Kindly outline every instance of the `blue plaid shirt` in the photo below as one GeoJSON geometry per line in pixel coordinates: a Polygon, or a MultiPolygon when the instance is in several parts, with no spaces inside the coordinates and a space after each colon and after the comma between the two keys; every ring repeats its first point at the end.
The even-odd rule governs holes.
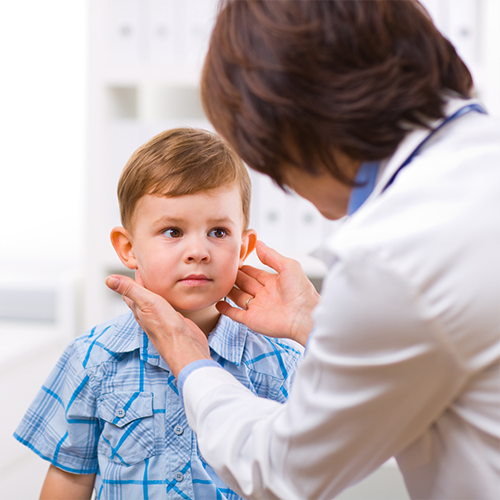
{"type": "MultiPolygon", "coordinates": [[[[174,376],[130,312],[99,325],[73,341],[66,349],[14,434],[17,439],[57,467],[72,473],[83,474],[97,473],[95,487],[97,499],[135,500],[140,499],[237,499],[241,498],[221,481],[200,455],[194,433],[189,428],[174,376]]],[[[294,371],[301,354],[299,346],[289,341],[271,339],[256,333],[222,315],[218,324],[209,337],[212,358],[258,396],[282,402],[286,400],[294,371]]]]}

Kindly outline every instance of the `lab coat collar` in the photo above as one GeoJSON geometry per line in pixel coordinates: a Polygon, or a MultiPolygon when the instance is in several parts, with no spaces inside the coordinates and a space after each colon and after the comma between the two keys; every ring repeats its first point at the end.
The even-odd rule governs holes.
{"type": "MultiPolygon", "coordinates": [[[[363,207],[370,204],[374,199],[380,195],[393,175],[433,130],[443,123],[447,117],[452,115],[463,107],[472,104],[482,104],[478,99],[471,99],[467,100],[453,97],[448,97],[445,106],[445,117],[429,123],[430,129],[421,127],[411,130],[401,142],[393,155],[380,163],[378,174],[375,186],[372,192],[360,208],[361,212],[363,207]]],[[[332,250],[330,242],[334,239],[336,232],[348,221],[350,217],[344,217],[338,221],[333,230],[323,245],[311,252],[310,255],[323,261],[328,269],[334,265],[338,258],[332,250]]],[[[432,143],[432,138],[426,146],[432,143]]]]}
{"type": "MultiPolygon", "coordinates": [[[[409,132],[401,142],[393,155],[381,165],[378,178],[375,187],[367,201],[368,203],[381,193],[393,175],[399,168],[432,131],[440,125],[447,117],[452,115],[463,107],[472,104],[481,104],[480,100],[474,99],[466,100],[457,98],[449,97],[445,105],[445,117],[429,123],[430,129],[419,127],[409,132]]],[[[431,144],[432,140],[428,142],[431,144]]]]}

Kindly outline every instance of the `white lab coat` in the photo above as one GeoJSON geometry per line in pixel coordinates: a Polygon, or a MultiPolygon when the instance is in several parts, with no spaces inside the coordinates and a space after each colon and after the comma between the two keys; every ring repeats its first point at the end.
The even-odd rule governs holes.
{"type": "MultiPolygon", "coordinates": [[[[329,271],[323,286],[321,302],[314,314],[316,325],[287,403],[282,405],[255,397],[226,372],[212,367],[196,369],[184,382],[184,401],[189,422],[197,434],[201,453],[229,486],[247,498],[329,499],[365,477],[394,455],[413,499],[500,499],[500,120],[472,112],[445,126],[384,193],[379,194],[389,178],[427,135],[427,130],[411,131],[385,166],[369,199],[335,234],[326,246],[329,271]]],[[[456,98],[448,103],[448,116],[467,103],[456,98]]]]}

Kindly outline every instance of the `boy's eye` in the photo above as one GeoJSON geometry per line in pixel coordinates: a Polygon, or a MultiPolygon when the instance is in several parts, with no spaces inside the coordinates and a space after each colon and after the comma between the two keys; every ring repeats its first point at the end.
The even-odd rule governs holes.
{"type": "Polygon", "coordinates": [[[221,228],[215,228],[211,230],[210,230],[208,234],[210,237],[221,238],[225,237],[228,233],[229,232],[225,229],[221,228]]]}
{"type": "Polygon", "coordinates": [[[170,229],[166,229],[163,233],[163,235],[169,238],[178,238],[182,236],[182,232],[179,229],[175,228],[168,228],[170,229]]]}

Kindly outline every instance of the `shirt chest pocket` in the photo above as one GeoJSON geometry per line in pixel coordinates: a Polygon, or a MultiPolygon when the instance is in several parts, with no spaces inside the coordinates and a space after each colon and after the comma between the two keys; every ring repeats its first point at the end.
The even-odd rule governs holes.
{"type": "Polygon", "coordinates": [[[130,465],[143,461],[154,454],[155,446],[155,440],[153,410],[153,394],[144,392],[121,392],[102,395],[98,400],[98,414],[104,423],[98,445],[98,453],[106,456],[115,462],[130,465]]]}

